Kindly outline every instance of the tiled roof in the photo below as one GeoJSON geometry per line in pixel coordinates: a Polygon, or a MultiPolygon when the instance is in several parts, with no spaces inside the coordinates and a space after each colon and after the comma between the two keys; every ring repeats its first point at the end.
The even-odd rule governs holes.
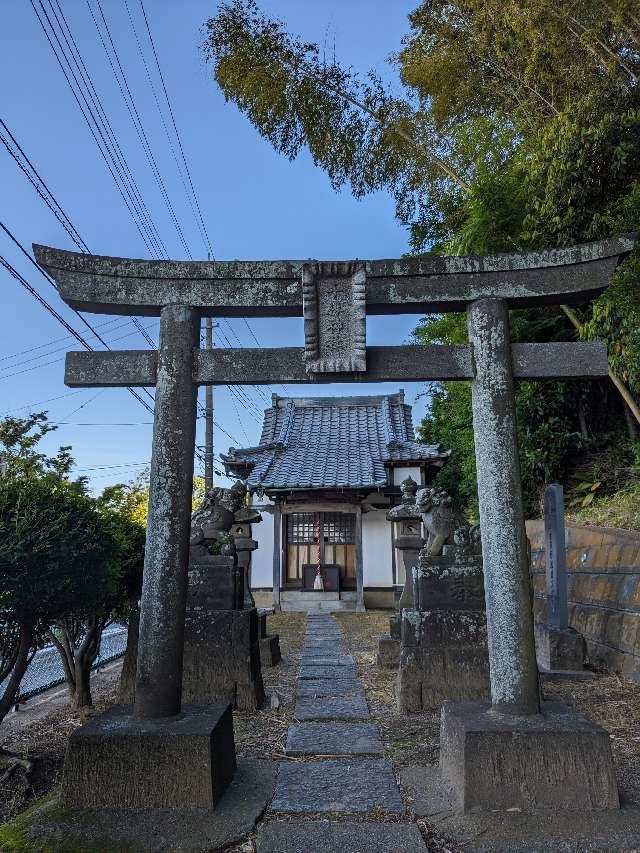
{"type": "Polygon", "coordinates": [[[270,489],[378,488],[389,485],[387,465],[427,462],[440,468],[450,455],[438,445],[424,445],[415,441],[410,406],[404,403],[404,392],[388,396],[317,398],[290,398],[273,396],[273,406],[265,411],[259,447],[242,449],[230,448],[228,455],[222,457],[228,470],[246,479],[251,489],[270,489]]]}

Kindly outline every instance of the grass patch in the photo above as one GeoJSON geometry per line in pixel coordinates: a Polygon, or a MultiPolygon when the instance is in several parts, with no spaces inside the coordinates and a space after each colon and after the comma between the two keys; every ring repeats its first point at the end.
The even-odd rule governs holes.
{"type": "Polygon", "coordinates": [[[71,813],[61,805],[56,794],[49,794],[35,802],[27,809],[12,820],[0,825],[0,850],[15,853],[71,853],[113,853],[113,846],[103,842],[89,843],[70,840],[56,840],[52,839],[38,840],[29,834],[30,826],[37,826],[42,821],[48,823],[52,821],[63,820],[71,813]]]}
{"type": "Polygon", "coordinates": [[[567,519],[578,524],[609,527],[640,531],[640,478],[627,484],[611,494],[600,496],[596,495],[590,505],[582,508],[567,510],[567,519]]]}
{"type": "Polygon", "coordinates": [[[379,725],[385,756],[393,765],[395,769],[408,765],[437,763],[439,752],[439,730],[440,716],[439,711],[407,715],[397,713],[396,692],[397,671],[384,669],[377,666],[378,636],[389,634],[389,617],[395,612],[391,610],[371,610],[364,613],[337,613],[336,618],[342,631],[346,648],[353,656],[362,682],[372,718],[379,725]]]}
{"type": "Polygon", "coordinates": [[[234,735],[238,757],[265,758],[277,761],[283,759],[288,727],[291,721],[295,704],[296,684],[300,653],[306,630],[306,615],[301,613],[270,614],[267,618],[267,631],[269,635],[278,634],[283,661],[275,667],[261,669],[267,697],[266,707],[254,712],[234,712],[234,735]],[[277,696],[278,707],[271,707],[271,698],[277,696]]]}

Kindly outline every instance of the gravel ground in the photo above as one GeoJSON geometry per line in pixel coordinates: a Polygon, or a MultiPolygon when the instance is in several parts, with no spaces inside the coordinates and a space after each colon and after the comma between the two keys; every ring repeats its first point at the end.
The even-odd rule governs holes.
{"type": "MultiPolygon", "coordinates": [[[[87,713],[73,712],[68,708],[58,708],[42,718],[20,729],[13,729],[7,738],[0,727],[0,746],[34,762],[33,770],[27,779],[19,770],[0,786],[0,822],[7,821],[31,805],[37,799],[49,793],[60,781],[66,747],[69,735],[89,717],[87,713]]],[[[94,693],[94,706],[90,713],[99,713],[116,702],[116,692],[113,688],[105,693],[94,693]]]]}

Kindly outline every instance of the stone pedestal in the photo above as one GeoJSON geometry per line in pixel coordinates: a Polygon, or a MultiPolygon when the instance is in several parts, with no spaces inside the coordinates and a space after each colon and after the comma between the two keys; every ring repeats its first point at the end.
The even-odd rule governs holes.
{"type": "Polygon", "coordinates": [[[463,812],[520,810],[524,812],[573,810],[582,811],[620,808],[608,732],[560,703],[543,703],[540,714],[514,717],[496,713],[487,702],[446,702],[442,708],[440,766],[445,780],[452,790],[458,808],[463,812]]]}
{"type": "Polygon", "coordinates": [[[230,702],[234,708],[245,711],[255,710],[261,707],[265,698],[261,667],[257,612],[255,608],[242,611],[229,610],[212,611],[206,614],[206,632],[202,630],[202,622],[197,632],[189,630],[195,625],[188,612],[185,638],[183,678],[183,701],[206,704],[214,700],[225,700],[230,702]]]}
{"type": "Polygon", "coordinates": [[[414,571],[414,609],[402,610],[401,647],[397,686],[398,709],[403,713],[418,712],[439,707],[446,700],[488,700],[490,696],[486,623],[481,558],[447,545],[443,556],[429,556],[424,548],[414,571]]]}
{"type": "Polygon", "coordinates": [[[258,613],[256,608],[242,609],[243,600],[238,601],[238,590],[244,590],[244,581],[235,574],[235,556],[192,556],[189,572],[189,590],[187,602],[183,680],[183,701],[198,703],[205,703],[215,700],[228,700],[239,710],[255,710],[263,704],[265,696],[261,669],[258,613]]]}
{"type": "Polygon", "coordinates": [[[260,658],[262,667],[270,668],[277,665],[281,660],[281,654],[278,635],[269,635],[267,632],[267,612],[258,612],[258,623],[260,654],[260,658]]]}
{"type": "Polygon", "coordinates": [[[114,707],[73,732],[69,740],[65,761],[61,795],[63,804],[68,808],[137,810],[158,809],[213,809],[233,778],[236,767],[232,714],[229,704],[210,704],[205,707],[184,706],[179,716],[153,720],[142,720],[132,717],[130,707],[114,707]]]}
{"type": "Polygon", "coordinates": [[[536,650],[539,669],[545,672],[564,671],[582,671],[584,665],[585,643],[581,633],[571,628],[556,628],[540,623],[535,623],[536,650]]]}
{"type": "MultiPolygon", "coordinates": [[[[184,639],[182,692],[183,702],[206,705],[214,701],[227,701],[239,710],[255,710],[263,704],[265,697],[262,677],[258,617],[256,608],[236,609],[244,603],[238,596],[242,589],[242,579],[236,572],[237,565],[234,556],[214,556],[194,553],[192,548],[184,639]]],[[[130,635],[120,684],[119,699],[124,705],[133,701],[135,668],[126,662],[135,660],[137,653],[137,642],[132,647],[130,635]]]]}

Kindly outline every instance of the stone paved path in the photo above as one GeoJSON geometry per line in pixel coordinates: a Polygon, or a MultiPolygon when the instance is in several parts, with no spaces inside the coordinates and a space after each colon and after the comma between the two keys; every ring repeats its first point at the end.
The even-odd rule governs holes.
{"type": "Polygon", "coordinates": [[[339,629],[334,616],[309,614],[302,653],[294,719],[288,731],[286,754],[301,760],[280,763],[272,810],[290,815],[286,822],[266,820],[260,828],[257,840],[259,853],[291,853],[320,849],[329,853],[348,850],[353,853],[424,853],[426,847],[416,825],[396,822],[405,810],[391,764],[383,759],[383,748],[378,726],[372,722],[352,657],[344,653],[339,629]],[[313,822],[291,819],[297,814],[301,816],[322,813],[345,817],[313,822]],[[365,822],[350,823],[346,817],[359,815],[365,822]],[[394,822],[381,820],[385,814],[396,818],[394,822]],[[316,836],[322,847],[314,847],[316,836]],[[376,822],[366,821],[369,814],[376,822]]]}

